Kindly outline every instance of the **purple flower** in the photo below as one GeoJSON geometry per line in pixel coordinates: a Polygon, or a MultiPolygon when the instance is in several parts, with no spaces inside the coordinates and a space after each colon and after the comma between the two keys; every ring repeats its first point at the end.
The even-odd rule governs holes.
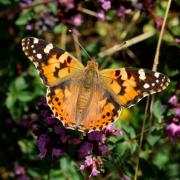
{"type": "Polygon", "coordinates": [[[178,125],[174,123],[170,123],[166,128],[166,132],[170,139],[175,140],[179,138],[180,138],[180,125],[178,125]]]}
{"type": "Polygon", "coordinates": [[[180,107],[177,107],[173,109],[174,115],[179,118],[180,118],[180,107]]]}
{"type": "Polygon", "coordinates": [[[14,170],[14,174],[17,175],[24,175],[25,173],[25,171],[23,167],[18,165],[15,165],[14,170]]]}
{"type": "Polygon", "coordinates": [[[117,135],[122,135],[124,133],[123,130],[115,130],[114,128],[114,124],[112,124],[108,125],[105,129],[105,132],[110,135],[112,136],[117,135]]]}
{"type": "Polygon", "coordinates": [[[53,148],[52,151],[52,156],[55,157],[59,157],[63,155],[64,153],[62,149],[58,148],[53,148]]]}
{"type": "Polygon", "coordinates": [[[47,148],[46,147],[50,139],[48,135],[49,134],[44,134],[40,135],[40,136],[38,140],[38,147],[40,152],[39,156],[41,160],[42,159],[46,156],[47,152],[47,148]]]}
{"type": "Polygon", "coordinates": [[[75,144],[80,144],[81,141],[77,138],[72,138],[71,141],[71,143],[77,145],[75,144]]]}
{"type": "Polygon", "coordinates": [[[97,18],[103,21],[105,20],[105,15],[104,11],[99,11],[96,16],[97,16],[97,18]]]}
{"type": "Polygon", "coordinates": [[[89,154],[91,151],[92,153],[93,148],[93,144],[88,142],[84,142],[84,144],[82,144],[78,150],[78,154],[80,158],[82,158],[89,154]]]}
{"type": "Polygon", "coordinates": [[[96,169],[98,168],[96,167],[100,167],[102,164],[102,160],[98,157],[86,156],[84,163],[80,165],[80,170],[85,170],[86,168],[91,169],[91,173],[90,173],[89,177],[94,176],[95,176],[99,175],[100,171],[96,169]]]}
{"type": "Polygon", "coordinates": [[[45,122],[46,120],[47,125],[52,126],[56,124],[58,122],[56,118],[52,116],[53,117],[49,116],[51,117],[46,117],[45,122]]]}
{"type": "Polygon", "coordinates": [[[120,6],[118,10],[117,11],[118,16],[121,17],[125,16],[126,12],[126,10],[124,6],[120,6]]]}
{"type": "Polygon", "coordinates": [[[75,16],[71,17],[70,21],[68,22],[71,24],[75,26],[80,26],[81,25],[83,21],[82,22],[82,18],[81,14],[76,14],[75,16]]]}
{"type": "Polygon", "coordinates": [[[22,176],[19,176],[15,179],[20,180],[29,180],[30,178],[29,177],[25,175],[20,175],[22,176]]]}
{"type": "Polygon", "coordinates": [[[100,173],[100,171],[98,171],[96,166],[93,166],[92,171],[89,177],[94,176],[98,176],[100,173]]]}
{"type": "Polygon", "coordinates": [[[157,29],[161,29],[163,22],[164,21],[162,17],[158,16],[156,16],[155,19],[155,24],[157,29]]]}
{"type": "Polygon", "coordinates": [[[81,164],[79,169],[81,170],[81,171],[85,169],[85,165],[81,164]]]}
{"type": "Polygon", "coordinates": [[[137,3],[133,6],[135,6],[136,10],[141,10],[143,8],[143,4],[141,3],[137,3]]]}
{"type": "Polygon", "coordinates": [[[113,135],[123,135],[124,133],[124,131],[122,130],[117,130],[113,132],[113,135]]]}
{"type": "Polygon", "coordinates": [[[98,147],[100,148],[98,148],[102,155],[104,155],[108,153],[109,151],[108,147],[104,145],[100,146],[98,147]]]}
{"type": "Polygon", "coordinates": [[[74,8],[75,6],[74,0],[59,0],[58,2],[62,5],[63,5],[69,10],[74,8]]]}
{"type": "Polygon", "coordinates": [[[180,38],[176,38],[175,41],[176,43],[180,43],[180,38]]]}
{"type": "Polygon", "coordinates": [[[101,5],[104,10],[107,10],[111,8],[111,2],[107,0],[103,0],[105,1],[102,1],[102,5],[101,5]]]}
{"type": "Polygon", "coordinates": [[[61,124],[57,124],[56,126],[55,124],[54,131],[57,135],[58,135],[60,140],[61,140],[62,143],[64,143],[68,140],[68,136],[66,135],[65,130],[59,125],[61,124]]]}
{"type": "Polygon", "coordinates": [[[168,101],[171,105],[176,106],[178,102],[177,100],[177,96],[175,95],[174,95],[168,100],[170,101],[168,101]]]}
{"type": "Polygon", "coordinates": [[[88,135],[88,139],[91,141],[102,141],[102,132],[100,131],[92,131],[94,132],[90,132],[88,135]]]}
{"type": "Polygon", "coordinates": [[[93,165],[93,160],[92,156],[86,156],[85,159],[85,163],[84,161],[85,167],[89,167],[89,166],[93,165]]]}

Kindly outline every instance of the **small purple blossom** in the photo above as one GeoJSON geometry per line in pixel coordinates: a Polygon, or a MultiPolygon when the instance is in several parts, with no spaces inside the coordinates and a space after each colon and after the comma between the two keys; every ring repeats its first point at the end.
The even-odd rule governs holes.
{"type": "Polygon", "coordinates": [[[170,139],[175,141],[176,140],[180,138],[180,104],[178,100],[176,95],[174,95],[169,99],[168,103],[170,103],[165,106],[167,106],[166,108],[166,112],[170,111],[171,113],[171,114],[168,118],[168,123],[169,123],[165,129],[165,131],[167,135],[170,139]],[[173,111],[173,115],[172,113],[173,111]]]}
{"type": "Polygon", "coordinates": [[[68,136],[66,134],[64,129],[58,124],[56,126],[55,124],[54,131],[58,136],[62,143],[64,143],[68,140],[68,136]]]}
{"type": "Polygon", "coordinates": [[[57,119],[54,117],[53,116],[51,117],[48,116],[45,120],[47,124],[47,125],[52,126],[56,124],[57,123],[57,119]]]}
{"type": "Polygon", "coordinates": [[[141,3],[136,3],[134,6],[136,10],[141,10],[143,8],[143,4],[141,3]]]}
{"type": "Polygon", "coordinates": [[[88,134],[88,139],[91,141],[102,141],[102,132],[100,131],[94,131],[88,134]]]}
{"type": "Polygon", "coordinates": [[[15,165],[14,170],[14,174],[17,175],[24,175],[25,173],[25,171],[23,167],[18,165],[15,165]]]}
{"type": "Polygon", "coordinates": [[[176,117],[180,118],[180,107],[177,107],[173,109],[173,112],[176,117]]]}
{"type": "Polygon", "coordinates": [[[117,9],[117,13],[119,17],[123,17],[126,13],[126,10],[124,6],[120,6],[118,10],[117,9]]]}
{"type": "Polygon", "coordinates": [[[108,153],[109,151],[108,147],[105,145],[101,145],[103,146],[99,146],[99,148],[98,148],[101,154],[104,155],[108,153]]]}
{"type": "Polygon", "coordinates": [[[180,138],[180,125],[178,125],[174,123],[170,123],[166,128],[166,132],[169,138],[173,140],[175,140],[179,138],[180,138]]]}
{"type": "Polygon", "coordinates": [[[40,136],[38,140],[38,147],[40,151],[39,157],[41,158],[39,159],[43,159],[46,155],[47,151],[47,148],[46,147],[50,139],[48,135],[49,134],[44,134],[40,135],[40,136]]]}
{"type": "Polygon", "coordinates": [[[180,43],[180,38],[176,38],[175,41],[176,43],[180,43]]]}
{"type": "Polygon", "coordinates": [[[104,21],[105,19],[105,15],[104,10],[103,12],[102,10],[98,12],[96,16],[98,19],[104,21]]]}
{"type": "Polygon", "coordinates": [[[91,166],[93,164],[93,160],[91,156],[86,156],[85,161],[84,163],[86,167],[91,166]]]}
{"type": "Polygon", "coordinates": [[[58,148],[53,148],[52,151],[52,156],[57,158],[58,157],[62,156],[64,153],[62,149],[58,148]]]}
{"type": "Polygon", "coordinates": [[[76,7],[75,6],[74,0],[58,0],[58,4],[59,2],[61,6],[62,5],[66,7],[68,9],[66,10],[70,10],[76,7]]]}
{"type": "Polygon", "coordinates": [[[15,165],[14,170],[15,179],[20,180],[29,180],[30,179],[26,174],[24,167],[17,165],[15,165]]]}
{"type": "Polygon", "coordinates": [[[170,101],[168,101],[171,105],[176,106],[178,102],[177,100],[177,96],[173,95],[169,100],[170,101]]]}
{"type": "Polygon", "coordinates": [[[71,141],[71,143],[77,145],[75,144],[80,144],[81,141],[77,138],[72,138],[71,141]]]}
{"type": "Polygon", "coordinates": [[[93,144],[88,142],[84,142],[86,143],[82,144],[78,150],[78,154],[80,158],[82,158],[86,156],[90,153],[92,152],[93,148],[93,144]]]}
{"type": "Polygon", "coordinates": [[[98,171],[96,167],[97,166],[93,166],[92,171],[89,177],[94,176],[98,176],[100,173],[99,169],[98,171]]]}
{"type": "Polygon", "coordinates": [[[98,176],[100,172],[97,168],[101,166],[103,164],[102,160],[98,157],[98,158],[90,156],[86,156],[84,163],[80,165],[80,170],[85,170],[86,168],[91,170],[91,172],[89,176],[90,177],[94,176],[98,176]]]}
{"type": "Polygon", "coordinates": [[[101,5],[103,9],[107,11],[108,10],[111,8],[111,1],[107,0],[103,0],[105,1],[102,1],[102,5],[101,5]]]}
{"type": "Polygon", "coordinates": [[[81,14],[76,14],[75,16],[71,17],[71,18],[68,22],[73,25],[76,26],[80,26],[82,23],[83,22],[81,14]]]}

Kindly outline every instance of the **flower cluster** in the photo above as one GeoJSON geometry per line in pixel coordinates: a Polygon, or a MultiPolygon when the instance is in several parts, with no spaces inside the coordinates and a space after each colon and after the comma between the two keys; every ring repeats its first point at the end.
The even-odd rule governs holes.
{"type": "Polygon", "coordinates": [[[166,109],[171,115],[168,120],[169,122],[168,126],[166,128],[166,132],[168,136],[171,140],[175,140],[180,139],[180,101],[179,103],[176,95],[173,95],[169,100],[169,104],[166,108],[166,109]]]}
{"type": "Polygon", "coordinates": [[[32,124],[32,128],[33,132],[37,137],[37,142],[40,153],[39,154],[40,160],[47,156],[51,156],[55,158],[61,157],[65,154],[78,161],[86,160],[80,165],[80,170],[90,169],[91,171],[90,176],[98,175],[100,171],[98,169],[103,165],[102,157],[108,154],[109,150],[107,142],[108,137],[118,135],[122,135],[123,131],[114,129],[113,125],[108,126],[108,127],[101,131],[93,131],[83,136],[81,132],[65,129],[62,125],[60,121],[53,116],[52,112],[48,106],[44,98],[39,104],[38,116],[33,120],[32,124]],[[74,149],[74,152],[71,150],[74,149]]]}
{"type": "MultiPolygon", "coordinates": [[[[123,0],[119,1],[111,0],[98,0],[95,4],[93,1],[89,1],[83,2],[85,1],[65,0],[57,0],[53,2],[55,7],[53,11],[48,5],[48,3],[44,5],[44,9],[38,13],[32,9],[33,13],[29,14],[31,21],[27,22],[26,26],[25,26],[27,30],[36,30],[40,33],[41,33],[48,30],[53,28],[54,27],[59,24],[63,24],[73,29],[75,29],[80,26],[81,26],[84,20],[83,16],[85,16],[84,12],[81,10],[82,8],[93,12],[96,14],[96,18],[100,20],[104,20],[108,19],[107,16],[111,16],[111,14],[114,14],[113,17],[117,17],[119,18],[123,17],[128,14],[134,10],[136,11],[143,10],[147,11],[151,9],[152,7],[152,1],[150,0],[141,2],[140,0],[136,2],[123,0]],[[32,16],[35,12],[36,16],[32,16]]],[[[29,6],[34,3],[32,0],[21,0],[20,2],[20,6],[25,8],[26,10],[26,6],[29,6]]]]}
{"type": "Polygon", "coordinates": [[[15,177],[15,179],[22,180],[29,180],[30,179],[26,174],[24,167],[17,165],[16,166],[15,164],[13,173],[15,177]]]}

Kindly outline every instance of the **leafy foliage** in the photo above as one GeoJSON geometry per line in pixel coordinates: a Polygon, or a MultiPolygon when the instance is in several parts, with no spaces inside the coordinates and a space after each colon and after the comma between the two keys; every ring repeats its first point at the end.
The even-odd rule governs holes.
{"type": "MultiPolygon", "coordinates": [[[[0,28],[0,54],[0,80],[1,84],[0,91],[0,111],[1,115],[0,128],[0,147],[1,151],[0,158],[0,179],[72,179],[76,180],[92,178],[98,175],[100,179],[133,179],[135,171],[140,144],[140,134],[145,112],[144,108],[147,101],[142,100],[139,104],[129,109],[124,109],[115,124],[115,130],[110,129],[101,133],[90,134],[83,136],[74,131],[68,131],[55,121],[46,104],[39,103],[41,98],[45,96],[45,88],[41,83],[35,69],[26,58],[22,52],[21,41],[26,35],[46,39],[60,47],[67,50],[79,58],[86,64],[88,58],[84,50],[82,53],[74,40],[78,39],[92,57],[96,57],[100,68],[131,66],[151,69],[159,33],[168,1],[127,1],[101,0],[96,2],[91,0],[85,1],[78,1],[74,0],[60,1],[18,0],[20,1],[0,0],[0,28]],[[124,41],[149,31],[155,33],[151,37],[121,51],[117,49],[124,41]],[[115,51],[105,51],[115,46],[115,51]]],[[[169,87],[164,91],[155,96],[155,100],[152,109],[152,114],[148,111],[147,118],[140,156],[139,179],[179,179],[180,175],[179,155],[180,145],[180,126],[179,73],[179,52],[180,32],[178,15],[179,1],[173,1],[169,13],[160,53],[160,62],[157,70],[168,75],[171,80],[169,87]]]]}

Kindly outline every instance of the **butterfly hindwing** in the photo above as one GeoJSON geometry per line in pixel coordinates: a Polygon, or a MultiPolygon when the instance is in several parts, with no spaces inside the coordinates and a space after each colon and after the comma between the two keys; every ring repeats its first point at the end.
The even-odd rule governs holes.
{"type": "Polygon", "coordinates": [[[120,106],[113,98],[110,93],[98,85],[96,87],[96,91],[93,91],[93,93],[92,98],[88,107],[87,107],[85,115],[81,120],[79,123],[76,115],[77,109],[77,105],[78,93],[80,89],[80,86],[79,79],[73,79],[75,80],[70,80],[53,87],[49,87],[47,93],[47,101],[55,116],[56,117],[62,122],[65,127],[72,129],[77,129],[81,131],[85,131],[88,132],[94,130],[101,130],[107,126],[109,124],[113,123],[117,118],[119,114],[118,112],[121,107],[120,106]]]}
{"type": "Polygon", "coordinates": [[[169,79],[164,75],[158,72],[154,72],[150,70],[144,69],[139,69],[131,67],[127,67],[129,68],[111,69],[107,69],[100,71],[100,73],[103,82],[107,88],[116,98],[121,106],[125,107],[129,107],[135,104],[141,99],[144,97],[154,93],[159,92],[163,90],[167,87],[169,83],[169,79]]]}
{"type": "Polygon", "coordinates": [[[46,86],[52,86],[56,85],[61,82],[65,78],[66,78],[75,73],[80,69],[84,68],[84,66],[75,58],[67,52],[61,49],[54,46],[50,43],[47,42],[43,40],[32,37],[27,37],[22,40],[22,46],[23,50],[27,56],[34,64],[39,72],[40,75],[43,82],[46,86]]]}

